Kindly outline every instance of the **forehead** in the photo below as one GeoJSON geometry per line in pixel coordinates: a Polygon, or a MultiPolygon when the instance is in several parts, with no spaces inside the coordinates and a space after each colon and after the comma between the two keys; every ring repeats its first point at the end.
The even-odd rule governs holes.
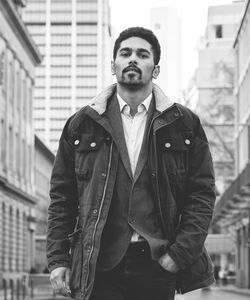
{"type": "Polygon", "coordinates": [[[150,43],[146,41],[146,40],[139,37],[131,37],[127,39],[122,41],[119,49],[125,48],[140,49],[145,49],[149,51],[150,52],[152,52],[152,48],[150,43]]]}

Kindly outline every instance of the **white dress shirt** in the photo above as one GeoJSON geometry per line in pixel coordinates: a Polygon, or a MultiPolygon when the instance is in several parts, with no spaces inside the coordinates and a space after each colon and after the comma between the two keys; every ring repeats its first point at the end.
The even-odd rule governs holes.
{"type": "MultiPolygon", "coordinates": [[[[128,104],[123,100],[119,94],[117,94],[118,101],[119,103],[122,121],[125,139],[129,157],[132,173],[134,175],[140,152],[142,144],[145,129],[147,118],[148,109],[151,102],[152,96],[152,92],[142,103],[138,105],[137,109],[137,113],[132,117],[130,113],[130,108],[128,104]]],[[[138,233],[134,231],[131,238],[131,242],[135,242],[141,240],[141,238],[138,233]]]]}
{"type": "Polygon", "coordinates": [[[138,105],[137,109],[137,113],[132,117],[130,113],[130,106],[123,100],[119,94],[117,96],[120,108],[123,127],[125,139],[129,157],[132,173],[134,175],[138,159],[142,144],[145,128],[149,106],[151,102],[152,96],[152,92],[142,103],[138,105]]]}

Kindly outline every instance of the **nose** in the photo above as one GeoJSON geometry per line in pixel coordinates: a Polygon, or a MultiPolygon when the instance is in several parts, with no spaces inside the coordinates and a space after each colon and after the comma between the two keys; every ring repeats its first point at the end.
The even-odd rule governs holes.
{"type": "Polygon", "coordinates": [[[136,53],[133,52],[130,57],[130,61],[129,64],[137,64],[137,58],[136,53]]]}

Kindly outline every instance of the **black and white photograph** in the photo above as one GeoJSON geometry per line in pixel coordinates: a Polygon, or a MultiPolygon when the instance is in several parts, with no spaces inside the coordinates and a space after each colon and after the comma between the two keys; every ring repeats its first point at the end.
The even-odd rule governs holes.
{"type": "Polygon", "coordinates": [[[0,300],[222,300],[250,300],[250,0],[0,0],[0,300]]]}

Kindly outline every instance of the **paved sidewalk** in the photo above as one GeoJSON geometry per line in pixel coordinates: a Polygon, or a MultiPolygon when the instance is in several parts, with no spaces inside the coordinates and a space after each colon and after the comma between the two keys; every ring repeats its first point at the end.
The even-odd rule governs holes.
{"type": "Polygon", "coordinates": [[[232,293],[249,296],[250,298],[250,289],[244,288],[239,288],[233,285],[215,285],[211,287],[213,288],[211,289],[218,289],[224,291],[226,291],[232,293]]]}

